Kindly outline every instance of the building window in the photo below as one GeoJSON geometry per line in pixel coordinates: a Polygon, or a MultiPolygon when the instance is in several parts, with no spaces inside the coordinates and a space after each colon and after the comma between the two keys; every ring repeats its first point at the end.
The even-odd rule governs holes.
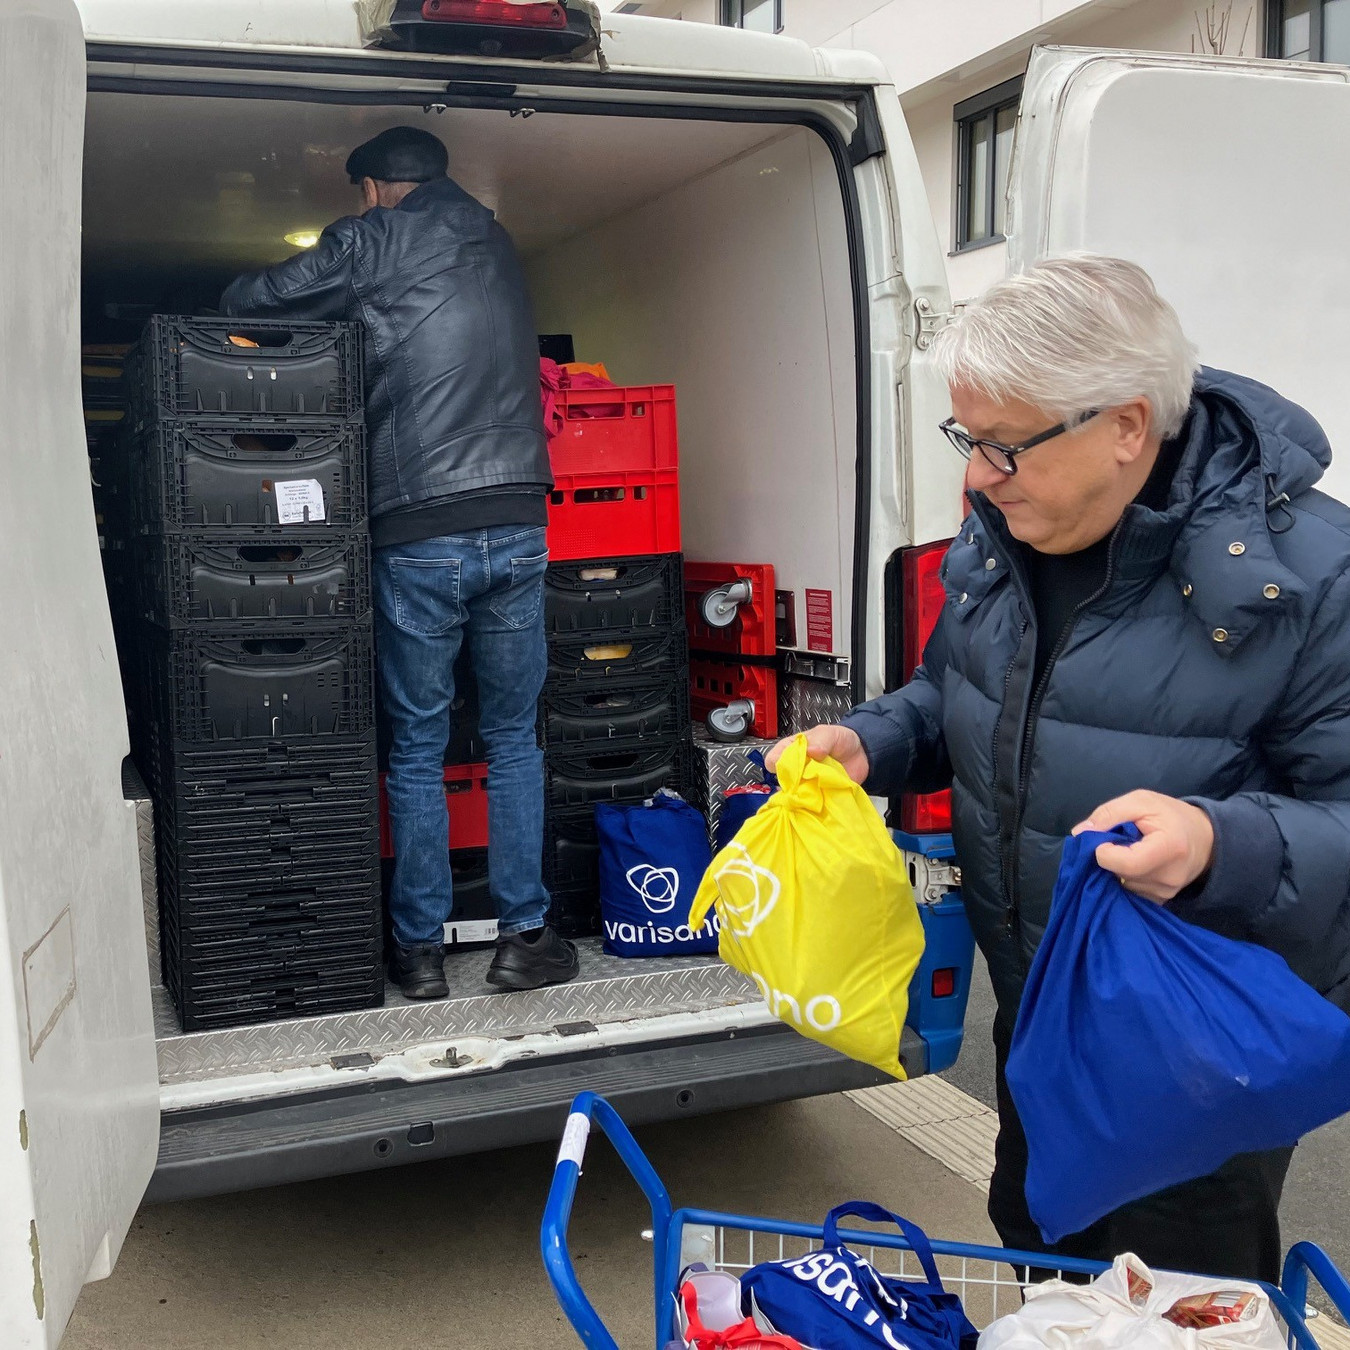
{"type": "Polygon", "coordinates": [[[1270,0],[1267,8],[1268,26],[1266,50],[1270,56],[1286,59],[1350,64],[1350,0],[1270,0]]]}
{"type": "Polygon", "coordinates": [[[783,0],[721,0],[722,24],[765,33],[780,33],[783,29],[783,0]]]}
{"type": "Polygon", "coordinates": [[[958,104],[954,108],[956,156],[955,246],[957,251],[996,242],[1004,237],[1008,175],[1013,135],[1023,80],[1019,76],[958,104]]]}

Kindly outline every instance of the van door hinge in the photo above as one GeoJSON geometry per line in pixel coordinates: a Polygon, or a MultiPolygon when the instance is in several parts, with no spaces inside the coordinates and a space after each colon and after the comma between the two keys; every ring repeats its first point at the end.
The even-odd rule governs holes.
{"type": "Polygon", "coordinates": [[[952,321],[953,315],[948,312],[934,310],[930,301],[923,296],[915,301],[914,307],[916,318],[915,344],[919,350],[927,350],[932,344],[938,332],[952,321]]]}

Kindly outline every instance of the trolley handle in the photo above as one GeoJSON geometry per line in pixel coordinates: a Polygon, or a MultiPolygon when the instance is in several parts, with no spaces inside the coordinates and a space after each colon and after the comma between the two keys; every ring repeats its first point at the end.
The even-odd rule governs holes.
{"type": "Polygon", "coordinates": [[[1281,1289],[1300,1316],[1306,1308],[1310,1277],[1318,1283],[1342,1317],[1350,1321],[1350,1283],[1321,1248],[1312,1242],[1303,1241],[1293,1246],[1286,1257],[1281,1284],[1281,1289]]]}
{"type": "MultiPolygon", "coordinates": [[[[652,1165],[613,1106],[592,1091],[580,1093],[573,1102],[559,1150],[541,1227],[541,1250],[544,1264],[558,1301],[590,1350],[619,1350],[579,1283],[568,1246],[568,1228],[592,1126],[596,1124],[609,1140],[649,1203],[652,1220],[654,1270],[664,1271],[673,1210],[669,1195],[652,1165]]],[[[661,1310],[657,1308],[658,1326],[661,1310]]]]}

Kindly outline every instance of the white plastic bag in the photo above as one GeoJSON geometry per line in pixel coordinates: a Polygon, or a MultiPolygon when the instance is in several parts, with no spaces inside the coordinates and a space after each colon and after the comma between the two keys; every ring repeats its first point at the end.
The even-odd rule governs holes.
{"type": "Polygon", "coordinates": [[[1024,1308],[991,1324],[979,1337],[979,1350],[1263,1350],[1284,1350],[1285,1341],[1266,1295],[1255,1285],[1239,1281],[1151,1272],[1136,1256],[1123,1255],[1091,1285],[1083,1286],[1056,1280],[1028,1287],[1024,1308]]]}

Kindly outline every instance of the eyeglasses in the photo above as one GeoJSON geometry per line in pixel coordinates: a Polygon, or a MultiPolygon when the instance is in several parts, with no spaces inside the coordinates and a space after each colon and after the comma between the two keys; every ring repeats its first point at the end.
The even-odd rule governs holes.
{"type": "Polygon", "coordinates": [[[1016,456],[1081,426],[1103,411],[1099,409],[1087,412],[1075,419],[1061,422],[1016,445],[1009,445],[993,440],[974,437],[958,425],[954,416],[940,423],[940,429],[958,452],[969,461],[977,449],[992,467],[1010,477],[1017,472],[1016,456]]]}

